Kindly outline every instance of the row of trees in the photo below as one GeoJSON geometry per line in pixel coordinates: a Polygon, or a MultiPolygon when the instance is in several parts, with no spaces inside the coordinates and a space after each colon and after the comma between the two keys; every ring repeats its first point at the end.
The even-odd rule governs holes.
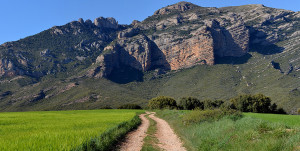
{"type": "Polygon", "coordinates": [[[180,99],[178,105],[176,101],[176,100],[170,97],[163,96],[159,96],[159,97],[154,98],[149,101],[148,106],[149,109],[176,109],[189,110],[200,109],[202,110],[207,109],[211,109],[220,108],[224,102],[225,101],[219,100],[208,100],[200,101],[199,99],[192,97],[185,97],[180,99]]]}
{"type": "Polygon", "coordinates": [[[274,103],[270,103],[272,102],[270,98],[262,94],[257,94],[255,95],[240,95],[231,99],[230,100],[230,101],[225,102],[221,100],[208,100],[200,101],[199,99],[192,97],[187,97],[181,98],[177,104],[176,100],[170,97],[162,96],[157,97],[150,100],[148,104],[148,108],[151,109],[177,109],[190,110],[199,109],[203,110],[210,109],[222,108],[231,109],[235,109],[244,112],[266,113],[271,113],[286,114],[286,112],[281,108],[277,108],[277,105],[274,103]]]}
{"type": "Polygon", "coordinates": [[[230,99],[231,104],[231,108],[233,108],[239,110],[243,112],[265,113],[273,113],[286,114],[286,113],[282,108],[278,108],[276,103],[274,103],[272,104],[271,98],[268,97],[263,95],[264,94],[258,94],[254,95],[240,95],[234,98],[230,99]]]}

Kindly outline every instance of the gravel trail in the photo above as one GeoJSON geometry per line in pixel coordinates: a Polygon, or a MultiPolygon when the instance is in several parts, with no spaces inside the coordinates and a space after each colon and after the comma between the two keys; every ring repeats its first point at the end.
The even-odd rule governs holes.
{"type": "Polygon", "coordinates": [[[149,117],[155,121],[156,121],[157,125],[157,129],[156,136],[158,139],[159,140],[159,144],[156,144],[162,149],[168,151],[186,151],[186,149],[184,148],[182,143],[178,136],[177,136],[169,125],[166,121],[157,117],[154,114],[150,114],[149,117]]]}
{"type": "Polygon", "coordinates": [[[128,134],[127,135],[125,139],[125,142],[122,143],[120,149],[118,150],[123,151],[140,151],[142,148],[144,142],[143,140],[147,135],[146,133],[148,128],[150,124],[149,120],[144,116],[147,114],[142,114],[138,117],[140,117],[142,121],[140,126],[135,130],[131,132],[128,134]]]}
{"type": "Polygon", "coordinates": [[[139,116],[142,120],[142,124],[136,130],[131,132],[126,136],[125,141],[120,146],[119,150],[122,151],[139,151],[142,149],[144,141],[143,142],[144,139],[147,135],[147,131],[149,127],[150,123],[150,122],[145,116],[147,115],[156,122],[157,130],[155,135],[159,141],[159,143],[153,145],[156,145],[163,150],[168,151],[186,151],[186,149],[184,148],[182,143],[178,136],[177,136],[169,125],[166,121],[155,116],[155,112],[146,112],[146,114],[142,114],[139,116]]]}

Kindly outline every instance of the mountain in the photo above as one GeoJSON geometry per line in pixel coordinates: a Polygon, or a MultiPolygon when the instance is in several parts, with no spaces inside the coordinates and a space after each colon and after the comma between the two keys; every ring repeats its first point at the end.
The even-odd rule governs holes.
{"type": "Polygon", "coordinates": [[[261,5],[249,5],[219,8],[209,7],[201,7],[188,2],[179,2],[179,3],[162,8],[141,22],[135,20],[129,25],[121,25],[113,18],[98,17],[93,21],[80,19],[61,26],[56,26],[35,35],[17,41],[4,43],[0,47],[0,111],[7,111],[82,109],[91,109],[109,106],[115,107],[123,103],[137,103],[144,106],[149,99],[158,95],[166,95],[178,98],[186,96],[193,96],[202,99],[222,99],[226,100],[239,94],[248,93],[264,93],[290,113],[295,112],[300,106],[300,40],[300,13],[286,10],[271,8],[261,5]]]}

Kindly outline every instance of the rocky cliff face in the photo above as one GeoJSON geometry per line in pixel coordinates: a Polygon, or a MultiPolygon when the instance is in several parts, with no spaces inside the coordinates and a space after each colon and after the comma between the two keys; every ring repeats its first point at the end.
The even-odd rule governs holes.
{"type": "Polygon", "coordinates": [[[108,46],[104,48],[104,53],[97,57],[95,65],[97,66],[87,72],[89,77],[96,75],[95,77],[105,77],[109,76],[113,68],[118,68],[123,65],[129,66],[135,69],[142,71],[149,71],[152,65],[151,57],[155,50],[153,43],[147,36],[143,35],[139,35],[132,37],[124,36],[129,34],[133,31],[130,29],[128,33],[119,33],[119,38],[115,42],[115,43],[108,46]]]}
{"type": "Polygon", "coordinates": [[[119,25],[115,19],[99,17],[95,19],[94,23],[90,20],[85,21],[81,18],[77,21],[71,22],[63,26],[55,26],[36,35],[14,42],[3,43],[0,47],[0,77],[10,76],[24,75],[37,78],[50,74],[56,74],[62,72],[73,72],[72,70],[78,66],[85,66],[86,69],[91,64],[109,43],[116,38],[116,32],[124,29],[124,25],[119,25]],[[73,63],[72,67],[69,66],[73,63]]]}
{"type": "Polygon", "coordinates": [[[179,2],[179,3],[165,7],[156,11],[153,15],[141,22],[134,20],[131,25],[119,25],[117,21],[113,18],[98,17],[93,21],[80,19],[62,26],[56,26],[35,36],[22,40],[24,41],[3,44],[0,49],[8,51],[10,49],[20,53],[27,52],[25,56],[15,56],[15,58],[5,59],[5,54],[1,59],[0,70],[1,68],[0,76],[36,73],[41,76],[48,74],[54,74],[67,71],[69,63],[75,66],[83,65],[86,67],[91,66],[86,75],[89,77],[109,77],[113,70],[119,70],[124,65],[143,72],[159,68],[165,70],[176,70],[191,67],[200,64],[214,65],[217,57],[241,57],[248,53],[250,47],[257,46],[262,49],[264,47],[273,45],[286,37],[295,37],[300,36],[298,27],[299,23],[299,13],[284,10],[269,8],[262,5],[248,5],[235,7],[215,8],[211,8],[201,7],[188,2],[179,2]],[[27,42],[38,41],[42,42],[29,44],[27,42]],[[40,58],[33,58],[37,52],[40,58]]]}
{"type": "MultiPolygon", "coordinates": [[[[104,49],[107,50],[111,48],[114,53],[108,55],[106,54],[100,56],[97,58],[104,58],[95,63],[101,65],[93,68],[94,71],[104,64],[112,64],[107,62],[105,63],[106,57],[111,58],[111,55],[115,55],[119,64],[125,64],[141,71],[146,71],[158,67],[167,70],[175,70],[192,67],[192,66],[200,64],[214,65],[216,55],[222,57],[226,56],[239,57],[247,53],[249,49],[249,38],[250,40],[249,30],[244,23],[241,17],[234,13],[223,15],[214,16],[214,18],[208,18],[202,19],[201,16],[204,13],[221,13],[217,8],[203,8],[187,2],[181,2],[176,4],[163,8],[155,12],[154,15],[141,22],[134,22],[133,27],[119,32],[114,44],[104,49]]],[[[107,67],[120,67],[114,63],[116,65],[108,65],[101,70],[104,74],[99,74],[108,76],[111,70],[107,67]]]]}
{"type": "Polygon", "coordinates": [[[242,56],[248,52],[249,48],[249,37],[250,39],[249,31],[241,20],[231,21],[235,23],[225,28],[221,26],[219,22],[217,20],[213,20],[206,23],[210,31],[211,29],[212,35],[214,38],[214,48],[216,55],[221,56],[219,57],[229,56],[238,57],[242,56]]]}
{"type": "Polygon", "coordinates": [[[165,56],[167,61],[170,65],[170,69],[172,70],[176,70],[184,68],[186,68],[199,64],[204,64],[213,65],[214,63],[214,51],[213,38],[210,31],[205,28],[201,28],[191,33],[191,37],[183,40],[176,40],[175,37],[166,34],[160,35],[160,38],[154,40],[154,41],[162,51],[165,56]]]}
{"type": "Polygon", "coordinates": [[[13,63],[11,63],[13,62],[7,59],[1,59],[0,62],[0,76],[6,76],[4,75],[9,76],[13,76],[17,73],[15,73],[16,71],[13,63]]]}

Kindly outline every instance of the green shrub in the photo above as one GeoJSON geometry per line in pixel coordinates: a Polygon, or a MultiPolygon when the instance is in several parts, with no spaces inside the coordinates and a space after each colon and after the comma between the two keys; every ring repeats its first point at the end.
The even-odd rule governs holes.
{"type": "Polygon", "coordinates": [[[184,124],[189,125],[189,124],[205,122],[206,121],[210,122],[218,120],[226,116],[227,116],[231,119],[236,120],[242,117],[242,113],[236,110],[227,110],[215,109],[213,110],[197,110],[191,111],[191,112],[184,115],[182,119],[184,124]]]}
{"type": "Polygon", "coordinates": [[[180,99],[178,107],[182,108],[180,109],[188,110],[192,110],[197,108],[198,109],[204,109],[204,106],[203,102],[199,102],[201,101],[196,98],[190,97],[185,97],[180,99]]]}
{"type": "Polygon", "coordinates": [[[223,115],[234,121],[235,121],[242,118],[243,116],[242,112],[239,111],[234,109],[226,109],[222,108],[221,110],[223,111],[223,115]]]}
{"type": "Polygon", "coordinates": [[[126,104],[119,106],[118,109],[142,109],[142,107],[136,104],[126,104]]]}
{"type": "Polygon", "coordinates": [[[107,106],[100,107],[100,109],[114,109],[110,106],[106,105],[107,106]]]}
{"type": "Polygon", "coordinates": [[[226,110],[233,109],[237,109],[235,107],[231,102],[227,101],[228,102],[224,102],[220,107],[221,109],[226,110]]]}
{"type": "Polygon", "coordinates": [[[274,112],[272,113],[279,114],[287,114],[283,108],[279,108],[274,112]]]}
{"type": "Polygon", "coordinates": [[[222,107],[221,106],[224,102],[225,101],[219,100],[213,100],[215,101],[209,100],[204,100],[203,105],[204,103],[204,107],[205,111],[207,109],[214,109],[222,107]]]}
{"type": "Polygon", "coordinates": [[[175,99],[174,99],[170,97],[163,96],[159,96],[159,97],[154,98],[149,101],[148,105],[149,109],[176,109],[177,107],[177,105],[175,99]]]}
{"type": "Polygon", "coordinates": [[[247,112],[262,113],[274,113],[285,114],[285,112],[282,108],[278,109],[277,110],[277,106],[274,102],[271,106],[271,99],[268,97],[262,94],[257,94],[255,95],[240,95],[236,97],[231,99],[230,102],[233,104],[234,108],[239,110],[243,112],[247,112]]]}

